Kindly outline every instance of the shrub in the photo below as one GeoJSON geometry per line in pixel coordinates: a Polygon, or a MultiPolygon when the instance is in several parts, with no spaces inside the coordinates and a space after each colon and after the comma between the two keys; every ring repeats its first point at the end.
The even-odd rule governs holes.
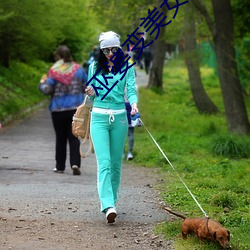
{"type": "Polygon", "coordinates": [[[242,138],[238,136],[234,135],[229,135],[223,136],[223,135],[213,139],[211,145],[211,150],[213,154],[217,155],[234,159],[245,158],[249,158],[250,154],[250,150],[249,141],[247,143],[248,138],[242,138]]]}

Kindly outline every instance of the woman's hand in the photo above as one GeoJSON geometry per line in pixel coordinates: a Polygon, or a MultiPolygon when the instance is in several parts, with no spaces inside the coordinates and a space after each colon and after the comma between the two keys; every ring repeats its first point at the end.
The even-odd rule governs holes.
{"type": "Polygon", "coordinates": [[[137,103],[133,103],[131,106],[131,115],[133,116],[134,115],[138,112],[137,103]]]}
{"type": "Polygon", "coordinates": [[[93,88],[94,87],[88,86],[87,87],[85,90],[86,94],[89,96],[95,96],[95,92],[93,88]]]}
{"type": "Polygon", "coordinates": [[[45,83],[46,79],[47,81],[47,76],[48,75],[44,74],[41,79],[40,82],[41,84],[45,83]]]}

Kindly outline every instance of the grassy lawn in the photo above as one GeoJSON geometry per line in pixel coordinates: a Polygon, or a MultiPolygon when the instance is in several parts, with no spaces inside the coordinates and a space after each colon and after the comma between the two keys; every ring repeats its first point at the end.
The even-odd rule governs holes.
{"type": "Polygon", "coordinates": [[[2,122],[11,115],[19,119],[22,111],[26,109],[31,108],[35,105],[39,103],[46,98],[39,92],[38,87],[39,82],[41,78],[42,74],[46,73],[48,69],[48,65],[42,62],[37,61],[29,65],[19,62],[14,62],[14,60],[11,64],[9,69],[3,68],[5,67],[0,67],[0,122],[2,122]]]}
{"type": "MultiPolygon", "coordinates": [[[[140,166],[157,167],[162,175],[162,183],[155,187],[160,190],[162,201],[176,211],[181,211],[189,217],[203,217],[203,214],[181,181],[181,178],[186,184],[207,214],[211,218],[218,221],[231,232],[231,241],[232,249],[250,249],[250,218],[249,207],[250,199],[249,195],[250,181],[250,137],[242,137],[228,134],[219,82],[212,69],[204,67],[201,70],[203,83],[207,92],[214,103],[218,106],[220,113],[216,115],[203,115],[198,113],[193,101],[189,85],[186,67],[181,60],[173,60],[168,63],[164,70],[164,93],[160,94],[148,89],[143,88],[139,90],[140,101],[139,106],[142,120],[160,146],[172,165],[173,169],[156,146],[144,127],[136,128],[135,135],[134,164],[140,166]]],[[[202,247],[198,240],[192,236],[190,240],[184,242],[179,236],[180,232],[181,219],[178,218],[172,222],[163,223],[156,226],[156,232],[162,234],[168,239],[175,239],[175,248],[179,250],[186,249],[220,249],[214,244],[206,244],[202,247]]],[[[248,97],[247,104],[249,114],[250,112],[250,101],[248,97]]]]}

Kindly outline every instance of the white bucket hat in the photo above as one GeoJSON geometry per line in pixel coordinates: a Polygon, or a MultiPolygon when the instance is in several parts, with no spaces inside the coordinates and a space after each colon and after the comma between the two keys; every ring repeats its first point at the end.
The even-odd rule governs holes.
{"type": "Polygon", "coordinates": [[[110,47],[119,47],[120,49],[120,36],[116,33],[112,31],[107,31],[109,32],[104,32],[100,34],[99,39],[100,45],[100,49],[102,49],[110,47]]]}

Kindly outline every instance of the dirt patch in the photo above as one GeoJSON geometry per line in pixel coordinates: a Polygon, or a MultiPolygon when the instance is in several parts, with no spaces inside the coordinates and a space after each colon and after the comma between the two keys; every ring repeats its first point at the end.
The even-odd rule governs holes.
{"type": "Polygon", "coordinates": [[[68,249],[145,249],[171,249],[171,242],[164,242],[160,237],[153,235],[153,225],[148,224],[120,222],[112,225],[108,225],[103,222],[73,222],[60,220],[58,221],[45,219],[41,220],[27,220],[9,217],[11,218],[2,218],[0,221],[0,227],[3,229],[0,238],[1,242],[0,249],[51,249],[55,250],[68,249]]]}

